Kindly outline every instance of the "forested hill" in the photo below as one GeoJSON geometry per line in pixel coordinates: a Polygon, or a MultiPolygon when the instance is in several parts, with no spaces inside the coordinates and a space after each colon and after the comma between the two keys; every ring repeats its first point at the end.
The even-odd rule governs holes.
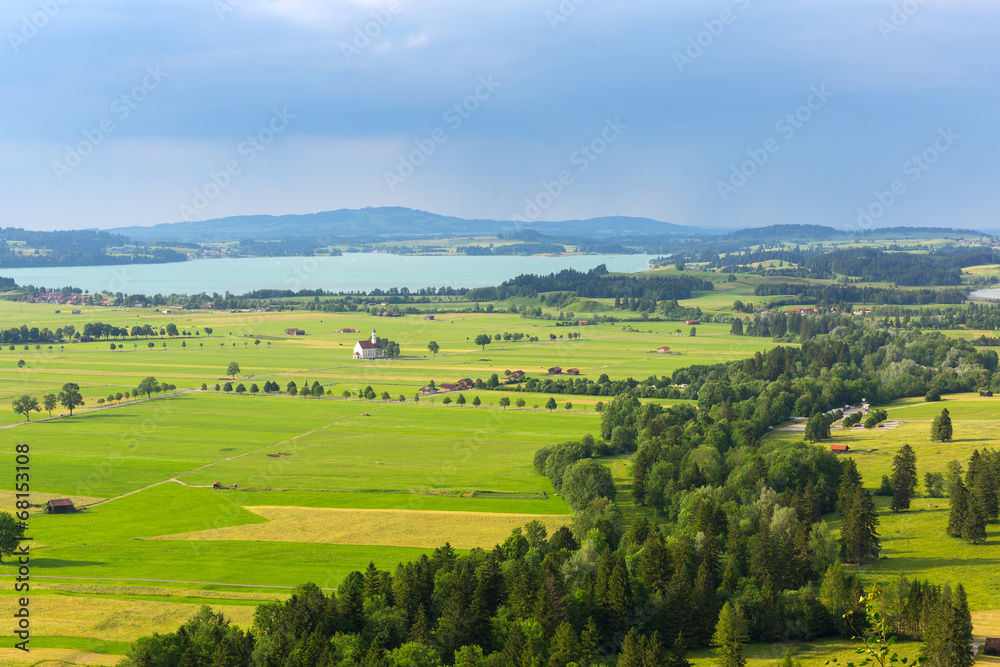
{"type": "Polygon", "coordinates": [[[16,228],[0,228],[0,267],[9,268],[61,266],[83,266],[140,263],[159,263],[185,261],[188,256],[175,250],[134,244],[125,236],[97,230],[79,230],[46,232],[32,231],[16,228]]]}
{"type": "Polygon", "coordinates": [[[466,219],[400,207],[376,207],[360,209],[344,209],[308,214],[275,216],[267,215],[240,216],[200,221],[162,224],[150,227],[128,227],[112,230],[136,240],[155,241],[181,240],[190,241],[225,240],[252,238],[258,240],[275,240],[296,237],[312,237],[334,239],[422,238],[448,238],[510,234],[524,228],[531,228],[548,235],[568,235],[592,238],[610,238],[624,236],[654,236],[665,235],[688,236],[706,234],[705,230],[662,222],[646,218],[616,216],[581,220],[532,222],[528,224],[484,219],[466,219]]]}

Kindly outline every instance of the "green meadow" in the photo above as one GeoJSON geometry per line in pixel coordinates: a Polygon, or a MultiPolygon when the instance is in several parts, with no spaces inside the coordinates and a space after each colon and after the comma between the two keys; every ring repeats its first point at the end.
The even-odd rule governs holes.
{"type": "MultiPolygon", "coordinates": [[[[347,573],[372,563],[389,570],[430,550],[379,541],[355,544],[238,539],[151,539],[267,524],[255,507],[418,512],[413,521],[435,539],[444,536],[432,513],[475,512],[485,515],[532,515],[558,522],[571,509],[531,464],[536,449],[600,432],[597,403],[609,397],[480,390],[464,390],[467,406],[444,405],[442,396],[413,398],[421,386],[519,370],[541,379],[550,367],[577,368],[587,379],[668,376],[677,368],[742,359],[778,345],[770,339],[728,336],[729,324],[699,324],[694,337],[681,322],[638,322],[573,327],[501,313],[444,313],[429,322],[420,315],[392,318],[306,311],[229,313],[90,308],[71,316],[69,308],[0,302],[4,326],[60,327],[98,321],[119,325],[173,323],[188,336],[0,349],[0,404],[26,393],[40,398],[69,382],[78,382],[87,404],[71,417],[33,413],[30,425],[8,408],[0,413],[1,459],[13,467],[13,444],[30,443],[33,492],[106,500],[73,515],[31,515],[33,572],[54,621],[40,632],[39,649],[75,649],[113,657],[138,635],[125,630],[135,624],[165,632],[207,600],[248,625],[255,602],[280,596],[305,581],[335,588],[347,573]],[[214,390],[233,360],[242,368],[234,383],[321,383],[327,397],[227,395],[214,390]],[[364,362],[351,359],[353,344],[373,330],[401,344],[400,360],[364,362]],[[178,386],[178,393],[98,408],[96,399],[130,390],[149,375],[178,386]],[[478,334],[507,332],[538,336],[539,342],[495,342],[482,349],[472,342],[478,334]],[[342,399],[344,390],[356,395],[366,387],[391,394],[393,401],[342,399]],[[498,407],[501,397],[526,400],[526,409],[498,407]],[[93,625],[77,625],[72,619],[94,613],[93,625]],[[285,327],[305,328],[307,336],[286,336],[285,327]],[[432,339],[441,346],[436,357],[426,349],[432,339]],[[551,412],[543,407],[551,395],[559,406],[551,412]],[[675,354],[653,353],[664,344],[675,354]],[[213,482],[236,488],[210,489],[213,482]],[[335,333],[346,326],[358,334],[335,333]]],[[[975,448],[1000,447],[1000,401],[963,393],[931,404],[912,398],[886,406],[893,428],[834,430],[831,442],[848,444],[869,489],[891,472],[892,456],[904,442],[915,449],[921,486],[924,472],[944,472],[949,461],[965,462],[975,448]],[[956,439],[948,444],[929,441],[930,420],[945,406],[953,416],[956,439]]],[[[949,501],[918,496],[909,512],[893,515],[879,498],[884,560],[862,571],[865,578],[886,581],[901,574],[940,583],[964,582],[976,613],[999,626],[1000,582],[996,577],[1000,526],[991,524],[987,544],[973,547],[944,535],[949,501]]],[[[715,291],[699,293],[682,305],[731,314],[733,300],[759,302],[752,289],[764,277],[746,276],[731,284],[722,273],[698,272],[715,283],[715,291]]],[[[849,642],[827,641],[792,646],[795,659],[810,667],[835,654],[849,658],[849,642]]],[[[610,460],[626,517],[639,514],[628,493],[627,456],[610,460]]],[[[748,665],[758,667],[778,663],[787,645],[753,646],[748,665]]],[[[566,306],[582,319],[604,304],[590,299],[566,306]]],[[[803,432],[777,429],[768,438],[800,441],[803,432]]],[[[703,650],[690,655],[696,667],[708,667],[712,654],[703,650]]],[[[428,305],[467,308],[474,304],[455,300],[428,305]]],[[[0,575],[12,575],[14,567],[3,563],[0,575]]],[[[839,531],[839,515],[825,517],[839,531]]],[[[666,405],[692,401],[652,400],[666,405]]]]}

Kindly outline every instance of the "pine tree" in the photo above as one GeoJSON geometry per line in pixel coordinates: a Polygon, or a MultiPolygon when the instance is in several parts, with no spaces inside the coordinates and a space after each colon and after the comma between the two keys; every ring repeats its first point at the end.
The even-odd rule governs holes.
{"type": "Polygon", "coordinates": [[[862,479],[857,469],[854,459],[848,458],[843,465],[838,491],[838,501],[842,515],[845,517],[852,513],[852,506],[857,490],[862,487],[862,479]]]}
{"type": "Polygon", "coordinates": [[[974,661],[970,648],[973,637],[973,625],[968,605],[967,596],[963,586],[958,583],[953,599],[953,605],[955,612],[954,621],[952,627],[952,643],[955,649],[955,658],[954,667],[971,667],[974,661]]]}
{"type": "Polygon", "coordinates": [[[851,505],[852,509],[843,519],[841,540],[843,545],[843,550],[848,562],[860,564],[871,562],[877,559],[881,548],[877,530],[879,522],[873,500],[862,488],[858,487],[851,505]]]}
{"type": "Polygon", "coordinates": [[[637,570],[637,579],[643,583],[650,592],[663,592],[670,578],[670,555],[666,547],[661,531],[657,529],[650,532],[644,543],[637,570]]]}
{"type": "Polygon", "coordinates": [[[644,653],[643,667],[662,667],[667,661],[667,655],[662,643],[658,632],[654,632],[652,636],[648,638],[644,653]]]}
{"type": "Polygon", "coordinates": [[[717,662],[718,667],[745,667],[746,663],[745,652],[745,647],[748,637],[745,618],[739,605],[733,605],[727,601],[721,610],[712,643],[716,648],[717,662]]]}
{"type": "Polygon", "coordinates": [[[579,646],[579,662],[584,665],[589,664],[592,659],[596,655],[598,643],[600,639],[600,632],[593,617],[589,617],[586,626],[581,634],[579,646]]]}
{"type": "Polygon", "coordinates": [[[970,494],[965,509],[962,519],[961,535],[963,539],[971,544],[980,544],[986,542],[986,525],[985,514],[978,500],[970,494]]]}
{"type": "Polygon", "coordinates": [[[646,638],[633,627],[626,635],[621,645],[616,666],[617,667],[644,667],[644,660],[646,648],[646,638]]]}
{"type": "Polygon", "coordinates": [[[916,455],[908,444],[904,444],[893,459],[893,471],[891,479],[891,484],[893,495],[891,506],[893,513],[909,509],[910,505],[910,500],[915,490],[917,483],[916,455]]]}
{"type": "Polygon", "coordinates": [[[687,646],[682,633],[679,632],[673,644],[672,651],[664,663],[664,667],[691,667],[691,663],[688,660],[686,650],[687,646]]]}
{"type": "Polygon", "coordinates": [[[969,502],[969,494],[961,478],[959,477],[952,482],[951,499],[951,507],[948,526],[947,527],[947,534],[954,537],[962,537],[963,527],[969,502]]]}
{"type": "Polygon", "coordinates": [[[579,648],[575,632],[569,623],[564,623],[559,626],[554,635],[550,647],[550,654],[548,667],[566,667],[566,665],[577,660],[579,653],[579,648]]]}

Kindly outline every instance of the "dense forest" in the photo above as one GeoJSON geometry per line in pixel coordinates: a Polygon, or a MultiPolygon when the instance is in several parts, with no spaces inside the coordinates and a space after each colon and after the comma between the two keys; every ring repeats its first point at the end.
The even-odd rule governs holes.
{"type": "Polygon", "coordinates": [[[690,298],[695,290],[714,290],[713,282],[690,276],[667,276],[637,277],[629,275],[609,275],[604,264],[585,272],[568,269],[547,276],[525,275],[506,281],[495,287],[474,288],[468,291],[467,296],[472,301],[494,301],[517,297],[537,297],[540,293],[557,292],[570,292],[581,298],[634,298],[658,301],[690,298]]]}
{"type": "MultiPolygon", "coordinates": [[[[962,304],[967,297],[969,290],[962,288],[934,289],[901,289],[866,286],[835,284],[768,282],[754,287],[755,296],[779,296],[792,295],[809,299],[808,303],[815,303],[822,306],[836,305],[846,303],[909,305],[934,304],[962,304]]],[[[803,299],[797,299],[796,303],[803,304],[803,299]]]]}

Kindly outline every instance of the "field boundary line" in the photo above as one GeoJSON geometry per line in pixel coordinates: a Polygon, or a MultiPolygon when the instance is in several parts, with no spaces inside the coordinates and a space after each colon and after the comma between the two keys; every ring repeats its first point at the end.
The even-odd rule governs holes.
{"type": "MultiPolygon", "coordinates": [[[[37,575],[32,578],[39,579],[54,579],[71,580],[94,581],[131,581],[138,582],[171,583],[238,587],[263,588],[296,589],[297,586],[258,584],[212,582],[177,580],[121,577],[85,577],[50,575],[37,575]]],[[[0,576],[7,577],[19,576],[14,574],[0,574],[0,576]]],[[[321,590],[336,591],[338,588],[321,588],[321,590]]]]}
{"type": "MultiPolygon", "coordinates": [[[[270,444],[230,457],[223,458],[180,473],[172,477],[123,494],[82,507],[93,507],[104,504],[133,495],[157,486],[171,482],[175,482],[184,486],[192,488],[209,488],[207,487],[190,485],[178,479],[178,477],[197,472],[221,463],[233,460],[268,449],[282,445],[331,427],[350,418],[361,416],[360,414],[347,416],[280,442],[270,444]]],[[[384,406],[378,406],[375,410],[380,409],[384,406]]]]}

